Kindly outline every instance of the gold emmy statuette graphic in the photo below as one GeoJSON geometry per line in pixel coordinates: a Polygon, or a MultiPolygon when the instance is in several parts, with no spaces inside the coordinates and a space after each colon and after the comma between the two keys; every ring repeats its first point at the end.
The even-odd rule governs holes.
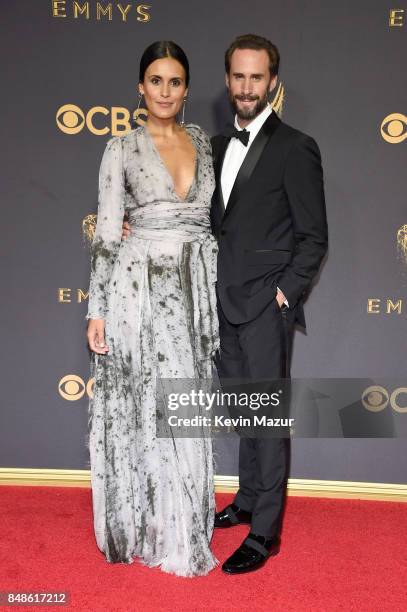
{"type": "Polygon", "coordinates": [[[87,214],[82,221],[82,233],[83,237],[86,242],[91,243],[93,239],[95,231],[97,218],[97,214],[87,214]]]}
{"type": "Polygon", "coordinates": [[[270,103],[274,111],[281,117],[283,112],[283,107],[285,100],[285,92],[284,85],[280,82],[278,86],[276,94],[272,102],[270,103]]]}
{"type": "Polygon", "coordinates": [[[86,384],[82,378],[74,374],[68,374],[59,381],[58,387],[58,391],[62,398],[69,401],[76,401],[82,398],[86,392],[89,398],[93,398],[93,392],[94,378],[90,378],[86,384]]]}
{"type": "Polygon", "coordinates": [[[398,254],[403,263],[407,264],[407,224],[400,227],[397,233],[397,248],[398,254]]]}
{"type": "Polygon", "coordinates": [[[395,144],[403,142],[407,137],[407,116],[401,113],[392,113],[384,118],[381,124],[381,135],[385,141],[391,144],[395,144]]]}

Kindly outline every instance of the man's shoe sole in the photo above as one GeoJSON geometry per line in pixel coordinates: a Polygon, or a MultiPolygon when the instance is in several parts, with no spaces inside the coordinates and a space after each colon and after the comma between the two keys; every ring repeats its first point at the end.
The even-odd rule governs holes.
{"type": "Polygon", "coordinates": [[[233,523],[218,525],[217,526],[215,522],[214,528],[218,528],[223,529],[234,527],[241,525],[251,525],[251,521],[240,521],[237,523],[233,523]]]}

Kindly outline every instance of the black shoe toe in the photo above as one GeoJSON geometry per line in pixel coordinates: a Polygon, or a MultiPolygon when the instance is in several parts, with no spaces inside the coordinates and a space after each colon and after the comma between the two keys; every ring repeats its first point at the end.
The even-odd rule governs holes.
{"type": "Polygon", "coordinates": [[[254,571],[261,568],[270,556],[274,556],[278,554],[280,545],[278,537],[267,540],[259,536],[249,534],[239,548],[226,560],[222,566],[222,570],[226,573],[231,574],[239,574],[254,571]]]}
{"type": "Polygon", "coordinates": [[[215,514],[215,528],[228,528],[240,524],[251,524],[252,515],[251,513],[241,509],[234,504],[230,504],[232,505],[227,506],[220,512],[215,514]]]}

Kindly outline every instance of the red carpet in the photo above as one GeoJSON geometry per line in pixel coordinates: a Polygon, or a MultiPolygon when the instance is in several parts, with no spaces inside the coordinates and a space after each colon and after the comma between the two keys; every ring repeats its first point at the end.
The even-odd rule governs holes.
{"type": "MultiPolygon", "coordinates": [[[[0,591],[70,591],[71,603],[67,606],[47,606],[47,610],[126,611],[213,611],[301,610],[330,612],[338,610],[351,611],[407,611],[407,505],[403,503],[299,498],[288,498],[281,553],[259,571],[239,577],[227,576],[218,568],[205,578],[179,578],[139,565],[108,564],[96,546],[93,534],[90,489],[0,486],[0,591]]],[[[248,530],[244,526],[224,531],[216,531],[213,542],[215,554],[221,562],[238,546],[248,530]]],[[[232,499],[226,495],[218,495],[218,508],[232,499]]],[[[7,607],[1,609],[33,611],[39,607],[7,607]]]]}

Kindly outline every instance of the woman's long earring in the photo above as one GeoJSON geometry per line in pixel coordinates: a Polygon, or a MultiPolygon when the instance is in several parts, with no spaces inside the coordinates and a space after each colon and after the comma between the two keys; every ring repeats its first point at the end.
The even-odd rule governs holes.
{"type": "Polygon", "coordinates": [[[137,109],[134,111],[133,116],[134,123],[136,126],[145,124],[145,121],[139,121],[139,115],[144,114],[144,110],[140,108],[141,101],[143,97],[143,93],[139,92],[137,109]]]}
{"type": "Polygon", "coordinates": [[[185,97],[183,101],[182,116],[180,124],[182,128],[183,127],[185,126],[185,110],[187,98],[185,97]]]}

